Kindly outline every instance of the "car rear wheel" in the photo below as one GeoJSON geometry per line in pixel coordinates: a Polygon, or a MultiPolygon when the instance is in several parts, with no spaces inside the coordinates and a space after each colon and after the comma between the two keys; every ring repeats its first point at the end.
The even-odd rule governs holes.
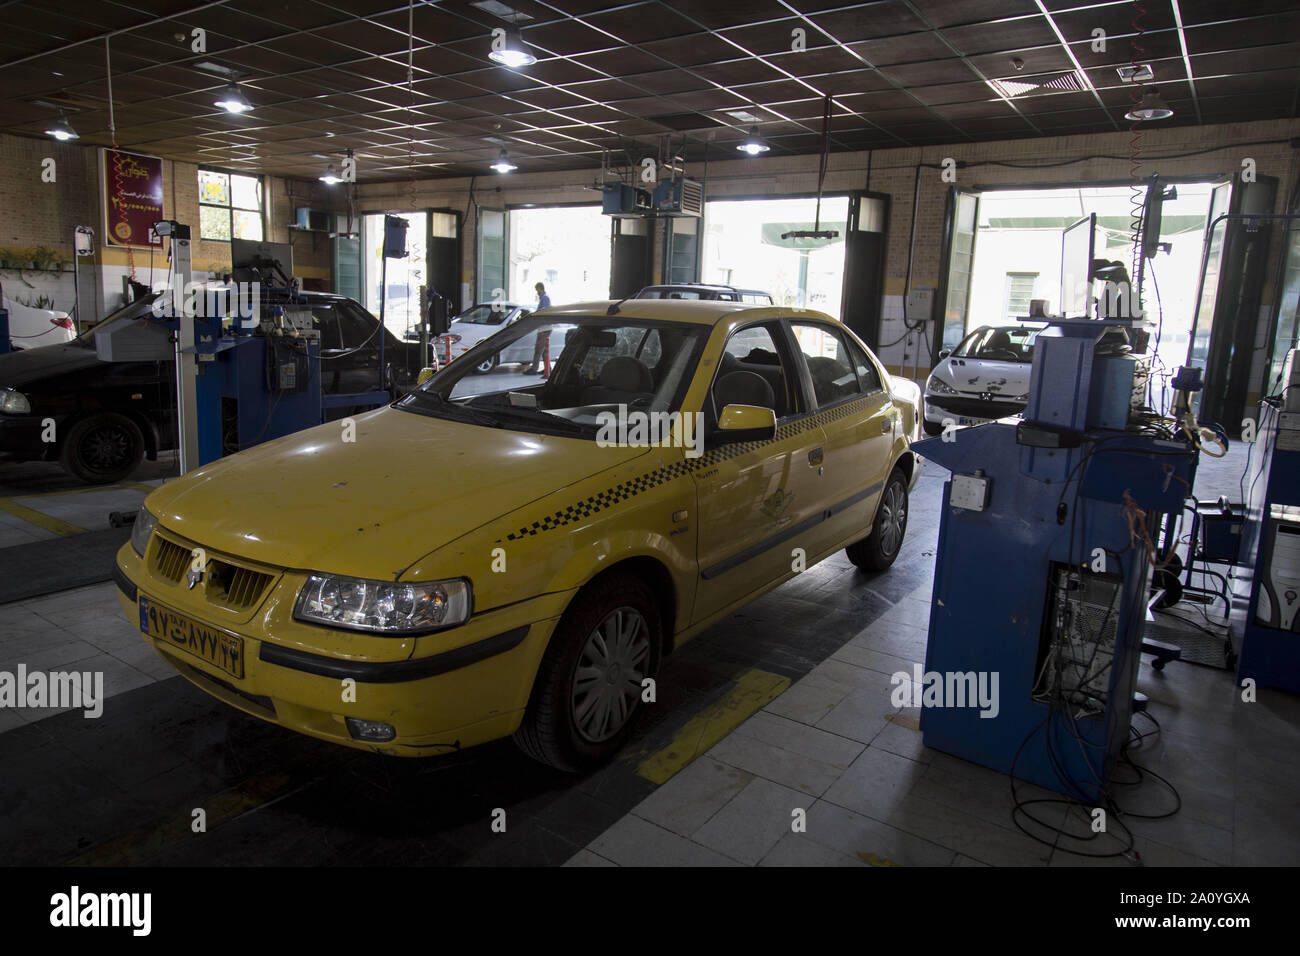
{"type": "Polygon", "coordinates": [[[656,676],[660,655],[662,627],[656,601],[646,584],[631,575],[615,573],[597,580],[578,596],[560,621],[542,662],[524,720],[514,739],[522,751],[532,758],[566,771],[581,771],[608,759],[623,746],[642,704],[643,680],[656,676]]]}
{"type": "Polygon", "coordinates": [[[861,570],[871,572],[883,571],[891,566],[899,553],[906,529],[908,505],[907,481],[902,471],[896,468],[891,474],[884,488],[870,535],[846,548],[847,557],[861,570]]]}
{"type": "Polygon", "coordinates": [[[107,411],[77,421],[62,442],[60,457],[62,466],[73,475],[90,484],[105,484],[119,481],[131,474],[141,463],[145,451],[143,435],[138,425],[125,415],[107,411]]]}
{"type": "Polygon", "coordinates": [[[498,355],[493,356],[476,365],[473,371],[476,374],[485,374],[491,372],[496,366],[498,362],[498,355]]]}

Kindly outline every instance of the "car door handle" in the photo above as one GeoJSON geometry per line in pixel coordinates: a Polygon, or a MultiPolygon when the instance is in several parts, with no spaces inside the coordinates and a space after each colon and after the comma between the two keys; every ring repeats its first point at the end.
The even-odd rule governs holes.
{"type": "Polygon", "coordinates": [[[808,452],[808,460],[810,465],[819,465],[822,463],[824,456],[824,449],[820,447],[808,452]]]}

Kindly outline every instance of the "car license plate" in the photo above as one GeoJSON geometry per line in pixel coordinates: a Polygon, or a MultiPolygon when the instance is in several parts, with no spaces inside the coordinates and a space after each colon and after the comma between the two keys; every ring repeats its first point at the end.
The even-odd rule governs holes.
{"type": "Polygon", "coordinates": [[[140,628],[143,633],[208,662],[237,679],[243,679],[243,638],[202,624],[156,603],[142,595],[138,599],[140,628]]]}

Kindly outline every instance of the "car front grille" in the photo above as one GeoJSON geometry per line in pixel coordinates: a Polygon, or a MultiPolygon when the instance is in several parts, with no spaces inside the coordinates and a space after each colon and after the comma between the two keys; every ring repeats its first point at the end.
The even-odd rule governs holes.
{"type": "Polygon", "coordinates": [[[934,395],[926,395],[926,402],[936,408],[959,416],[994,420],[1022,413],[1026,407],[1026,402],[983,400],[975,397],[934,395]]]}
{"type": "Polygon", "coordinates": [[[154,555],[154,569],[160,577],[173,584],[179,582],[191,560],[191,553],[184,548],[164,538],[157,537],[154,555]]]}
{"type": "MultiPolygon", "coordinates": [[[[204,578],[204,593],[209,601],[236,611],[243,611],[257,606],[268,587],[274,579],[274,575],[258,571],[218,557],[208,556],[204,578]]],[[[152,560],[153,568],[157,576],[173,585],[180,584],[194,560],[192,551],[160,535],[155,535],[156,541],[152,560]]]]}

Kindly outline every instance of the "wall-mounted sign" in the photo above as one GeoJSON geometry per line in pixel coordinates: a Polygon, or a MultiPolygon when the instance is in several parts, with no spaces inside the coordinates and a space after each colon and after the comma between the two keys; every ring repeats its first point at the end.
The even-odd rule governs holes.
{"type": "Polygon", "coordinates": [[[104,236],[106,244],[113,246],[146,246],[161,243],[151,232],[152,223],[165,219],[163,209],[163,160],[157,157],[104,147],[101,151],[101,165],[104,189],[104,236]]]}

